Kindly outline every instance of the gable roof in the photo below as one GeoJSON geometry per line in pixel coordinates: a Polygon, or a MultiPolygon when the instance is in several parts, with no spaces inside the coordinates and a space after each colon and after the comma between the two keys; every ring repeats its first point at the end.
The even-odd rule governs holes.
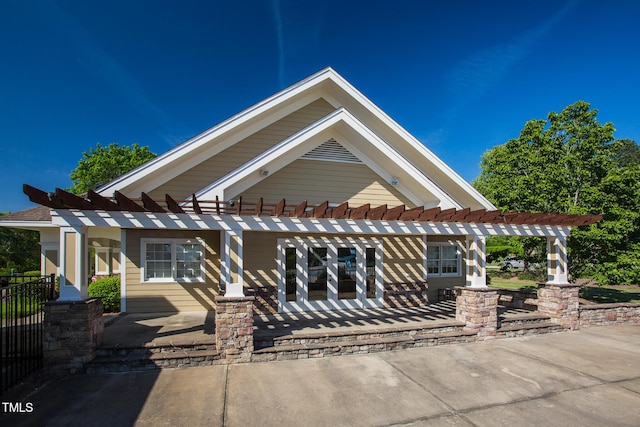
{"type": "MultiPolygon", "coordinates": [[[[196,192],[198,196],[223,195],[225,191],[230,192],[235,184],[236,190],[256,181],[256,169],[265,163],[277,169],[302,156],[333,137],[331,133],[322,134],[321,130],[340,128],[352,137],[367,138],[375,150],[358,148],[355,143],[345,148],[385,179],[402,175],[398,189],[414,202],[427,206],[438,204],[444,208],[496,209],[492,204],[436,156],[331,68],[326,68],[226,120],[98,189],[97,193],[109,197],[116,191],[129,195],[134,195],[152,190],[271,124],[321,97],[331,104],[336,110],[251,160],[230,173],[196,192]],[[296,151],[296,147],[306,148],[296,151]],[[276,152],[281,158],[276,160],[276,152]]],[[[343,146],[350,143],[341,141],[343,146]]]]}

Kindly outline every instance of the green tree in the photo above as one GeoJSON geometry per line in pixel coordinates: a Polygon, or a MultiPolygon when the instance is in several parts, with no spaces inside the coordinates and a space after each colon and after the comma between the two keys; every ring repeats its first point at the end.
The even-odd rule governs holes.
{"type": "Polygon", "coordinates": [[[640,165],[640,146],[633,141],[628,139],[623,139],[615,142],[615,146],[613,150],[613,159],[618,165],[623,167],[635,165],[640,165]]]}
{"type": "Polygon", "coordinates": [[[107,183],[140,165],[156,157],[155,153],[151,152],[147,146],[142,147],[135,143],[130,146],[120,146],[116,143],[112,143],[105,147],[98,143],[97,146],[84,153],[76,168],[71,172],[70,177],[73,183],[70,191],[76,194],[84,193],[91,189],[95,189],[100,186],[107,183]]]}
{"type": "MultiPolygon", "coordinates": [[[[0,275],[9,274],[13,268],[17,272],[21,272],[37,270],[40,268],[40,258],[39,235],[37,231],[13,229],[12,228],[0,227],[0,275]]],[[[0,216],[7,214],[0,212],[0,216]]]]}
{"type": "MultiPolygon", "coordinates": [[[[637,212],[640,199],[640,172],[635,157],[635,142],[614,141],[613,134],[615,129],[611,123],[599,124],[596,111],[586,102],[578,101],[558,113],[550,112],[546,120],[532,120],[526,123],[519,136],[484,153],[481,162],[481,172],[473,185],[502,210],[591,214],[603,214],[604,220],[588,227],[574,228],[568,243],[570,267],[574,275],[590,275],[598,278],[602,283],[625,283],[640,282],[640,269],[637,264],[640,254],[640,223],[637,212]]],[[[523,243],[525,255],[537,252],[536,243],[527,238],[523,243]]]]}

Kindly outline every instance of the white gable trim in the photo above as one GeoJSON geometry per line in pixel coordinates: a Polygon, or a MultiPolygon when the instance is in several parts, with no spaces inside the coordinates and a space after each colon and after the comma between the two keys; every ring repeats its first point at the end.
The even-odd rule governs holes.
{"type": "Polygon", "coordinates": [[[270,174],[284,167],[334,136],[336,132],[341,134],[341,126],[346,126],[348,131],[355,132],[359,137],[372,144],[397,171],[395,174],[389,171],[388,165],[383,166],[373,160],[346,138],[341,142],[375,172],[388,182],[396,175],[403,176],[404,183],[413,180],[421,191],[410,191],[407,184],[397,188],[417,206],[424,206],[431,201],[421,199],[418,195],[424,191],[436,197],[439,201],[438,205],[444,209],[464,208],[384,141],[344,108],[340,108],[305,128],[208,186],[197,192],[196,197],[203,200],[213,200],[217,197],[226,200],[236,196],[264,179],[260,171],[268,170],[270,174]]]}
{"type": "MultiPolygon", "coordinates": [[[[382,110],[359,91],[340,75],[331,69],[329,70],[333,73],[332,80],[342,89],[355,99],[409,144],[437,168],[441,170],[453,181],[465,191],[474,197],[485,209],[490,210],[497,209],[494,205],[445,163],[423,144],[390,117],[382,110]]],[[[339,101],[328,94],[325,94],[325,99],[334,105],[340,105],[339,101]]]]}
{"type": "MultiPolygon", "coordinates": [[[[426,175],[431,167],[439,170],[464,192],[483,207],[489,210],[496,209],[492,204],[422,144],[393,120],[331,68],[326,68],[241,112],[98,189],[98,194],[109,197],[116,189],[129,195],[138,195],[141,191],[149,192],[195,166],[203,160],[211,157],[239,141],[307,104],[321,97],[325,99],[337,108],[343,105],[338,99],[347,96],[370,114],[399,138],[414,149],[428,161],[429,168],[419,167],[422,171],[422,175],[426,175]]],[[[462,203],[454,202],[458,207],[462,203]]]]}

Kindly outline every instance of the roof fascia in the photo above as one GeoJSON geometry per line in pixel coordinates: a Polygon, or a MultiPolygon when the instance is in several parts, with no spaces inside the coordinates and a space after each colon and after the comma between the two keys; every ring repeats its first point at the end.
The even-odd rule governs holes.
{"type": "MultiPolygon", "coordinates": [[[[437,168],[441,170],[446,175],[463,190],[470,194],[473,198],[487,210],[492,210],[497,208],[467,182],[423,144],[390,117],[382,110],[340,75],[334,71],[330,70],[332,74],[331,79],[337,86],[358,102],[387,127],[396,134],[437,168]]],[[[333,105],[342,105],[329,86],[325,86],[325,99],[333,105]]]]}
{"type": "Polygon", "coordinates": [[[0,221],[0,227],[14,228],[21,229],[37,231],[41,229],[50,228],[55,228],[59,227],[48,221],[0,221]]]}
{"type": "Polygon", "coordinates": [[[120,191],[129,187],[128,192],[150,191],[168,180],[188,170],[204,158],[208,158],[220,152],[268,125],[284,117],[291,112],[321,97],[314,93],[314,87],[321,91],[322,82],[336,74],[331,68],[326,68],[292,85],[231,117],[125,174],[99,188],[95,191],[104,196],[109,196],[116,190],[120,191]],[[241,130],[235,137],[228,139],[222,144],[215,144],[206,151],[197,155],[194,162],[189,162],[171,169],[173,173],[169,176],[165,172],[170,164],[188,156],[213,140],[218,139],[233,131],[241,130]],[[136,182],[162,169],[163,175],[150,182],[134,186],[136,182]],[[280,105],[284,105],[293,98],[300,98],[286,108],[281,109],[279,114],[269,114],[269,111],[280,105]],[[306,91],[310,91],[306,96],[302,96],[306,91]],[[264,115],[260,121],[255,119],[264,115]]]}
{"type": "MultiPolygon", "coordinates": [[[[438,198],[442,207],[447,208],[459,208],[463,207],[455,201],[396,151],[344,108],[340,108],[305,128],[206,187],[196,193],[197,198],[203,200],[213,200],[216,196],[225,199],[234,197],[264,179],[258,175],[259,170],[263,168],[274,172],[289,164],[330,137],[329,133],[323,138],[317,138],[323,133],[340,124],[344,124],[357,133],[365,141],[370,142],[381,152],[384,157],[423,187],[428,192],[438,198]]],[[[392,176],[386,169],[359,150],[350,143],[350,148],[354,149],[356,155],[375,172],[386,179],[390,180],[392,176]]],[[[403,186],[397,189],[418,206],[429,204],[403,186]]],[[[350,139],[346,138],[347,144],[350,139]]]]}
{"type": "Polygon", "coordinates": [[[208,186],[195,193],[197,198],[203,200],[212,200],[217,197],[227,198],[226,190],[232,186],[237,186],[239,182],[248,179],[250,175],[257,175],[258,171],[268,165],[273,170],[278,170],[315,147],[303,143],[311,141],[317,146],[324,142],[320,139],[314,140],[323,132],[328,130],[340,120],[344,110],[338,109],[303,129],[227,174],[208,186]],[[295,149],[303,146],[304,152],[300,153],[295,149]]]}

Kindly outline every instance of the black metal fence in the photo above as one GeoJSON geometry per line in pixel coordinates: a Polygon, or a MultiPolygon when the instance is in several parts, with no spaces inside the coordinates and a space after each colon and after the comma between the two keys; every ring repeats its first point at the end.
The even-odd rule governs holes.
{"type": "Polygon", "coordinates": [[[0,393],[4,392],[25,378],[43,365],[43,337],[44,305],[55,297],[55,275],[37,277],[29,276],[0,276],[0,293],[1,305],[0,310],[1,328],[0,351],[1,356],[0,361],[1,378],[0,383],[0,393]]]}

